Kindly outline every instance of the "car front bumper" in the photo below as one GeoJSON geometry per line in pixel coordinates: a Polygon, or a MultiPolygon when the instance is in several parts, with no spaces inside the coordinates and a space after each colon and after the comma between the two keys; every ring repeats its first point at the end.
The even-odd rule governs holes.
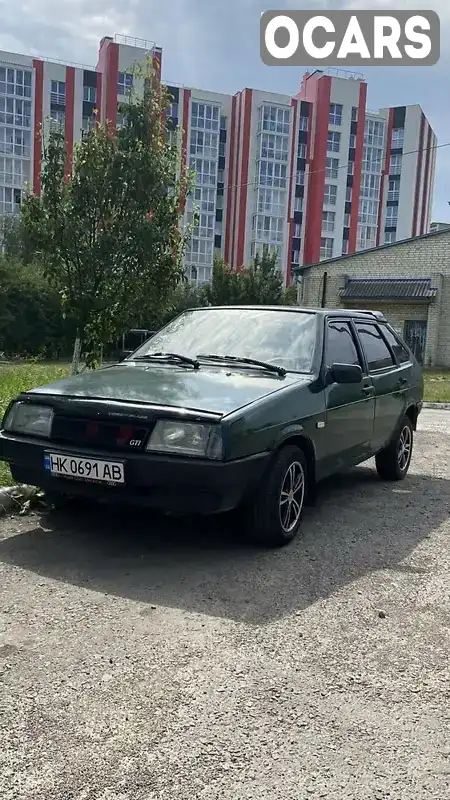
{"type": "Polygon", "coordinates": [[[63,448],[48,441],[32,439],[0,432],[0,461],[9,462],[12,475],[17,482],[35,486],[45,491],[56,491],[72,495],[79,495],[108,502],[140,505],[171,512],[208,514],[224,512],[236,508],[258,483],[267,464],[270,454],[264,453],[242,459],[226,462],[140,453],[121,454],[75,447],[63,448]],[[125,485],[108,485],[52,476],[44,467],[44,455],[49,451],[57,454],[124,462],[125,485]]]}

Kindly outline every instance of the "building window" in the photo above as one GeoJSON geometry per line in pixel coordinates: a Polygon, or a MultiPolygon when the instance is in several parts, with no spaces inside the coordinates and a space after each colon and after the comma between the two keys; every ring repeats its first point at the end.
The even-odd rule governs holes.
{"type": "Polygon", "coordinates": [[[305,143],[299,143],[298,146],[298,150],[297,154],[298,158],[306,158],[307,151],[307,147],[305,143]]]}
{"type": "Polygon", "coordinates": [[[213,133],[201,130],[192,129],[190,137],[190,155],[193,157],[201,157],[209,159],[217,159],[218,155],[219,136],[218,133],[213,133]]]}
{"type": "Polygon", "coordinates": [[[398,206],[388,206],[386,210],[386,227],[396,227],[398,220],[398,206]]]}
{"type": "Polygon", "coordinates": [[[404,139],[404,128],[395,128],[392,132],[391,147],[394,149],[403,147],[404,139]]]}
{"type": "Polygon", "coordinates": [[[357,122],[358,118],[358,108],[356,107],[352,107],[351,114],[351,121],[353,122],[357,122]]]}
{"type": "Polygon", "coordinates": [[[293,234],[294,238],[300,238],[301,236],[301,224],[299,223],[295,223],[294,228],[294,232],[293,234]]]}
{"type": "Polygon", "coordinates": [[[293,250],[292,257],[292,263],[296,264],[300,264],[300,250],[293,250]]]}
{"type": "Polygon", "coordinates": [[[286,188],[287,184],[287,169],[286,164],[262,160],[259,164],[259,184],[263,186],[272,186],[275,188],[286,188]]]}
{"type": "Polygon", "coordinates": [[[348,239],[343,239],[342,244],[342,255],[344,255],[348,254],[348,252],[349,244],[348,239]]]}
{"type": "Polygon", "coordinates": [[[117,94],[123,96],[130,94],[133,86],[133,74],[124,72],[118,72],[117,89],[117,94]]]}
{"type": "Polygon", "coordinates": [[[341,140],[341,133],[333,131],[328,131],[327,144],[327,152],[339,152],[340,148],[341,140]]]}
{"type": "Polygon", "coordinates": [[[281,218],[268,216],[256,215],[253,221],[253,226],[255,233],[255,238],[259,241],[274,243],[283,242],[284,226],[284,220],[281,218]]]}
{"type": "Polygon", "coordinates": [[[360,199],[359,205],[358,216],[358,223],[362,225],[375,226],[377,225],[378,215],[378,202],[364,199],[360,199]]]}
{"type": "Polygon", "coordinates": [[[339,159],[330,157],[326,157],[326,169],[325,174],[326,178],[333,179],[338,179],[339,167],[339,159]]]}
{"type": "Polygon", "coordinates": [[[306,131],[308,130],[309,122],[309,117],[305,116],[300,116],[300,130],[302,131],[306,131]]]}
{"type": "Polygon", "coordinates": [[[220,130],[226,130],[227,126],[227,117],[225,116],[220,116],[220,130]]]}
{"type": "Polygon", "coordinates": [[[352,198],[352,187],[347,187],[346,190],[346,202],[351,202],[352,198]]]}
{"type": "Polygon", "coordinates": [[[333,232],[335,228],[335,216],[336,216],[335,212],[328,211],[324,211],[322,218],[322,231],[327,232],[333,232]]]}
{"type": "Polygon", "coordinates": [[[361,191],[360,196],[362,199],[377,200],[379,199],[380,189],[380,175],[368,174],[362,175],[361,186],[361,191]]]}
{"type": "Polygon", "coordinates": [[[324,205],[336,205],[337,199],[337,186],[330,184],[325,184],[324,189],[324,199],[323,201],[324,205]]]}
{"type": "Polygon", "coordinates": [[[400,179],[390,179],[388,186],[388,201],[398,201],[400,196],[400,179]]]}
{"type": "Polygon", "coordinates": [[[20,97],[31,98],[32,74],[29,70],[19,69],[0,67],[0,94],[7,95],[13,95],[20,97]]]}
{"type": "Polygon", "coordinates": [[[219,107],[215,105],[202,103],[193,101],[191,105],[191,127],[207,131],[219,131],[220,119],[219,107]]]}
{"type": "Polygon", "coordinates": [[[186,254],[186,262],[190,264],[205,265],[212,264],[213,254],[213,243],[212,239],[200,239],[192,238],[187,247],[186,254]]]}
{"type": "Polygon", "coordinates": [[[217,181],[217,161],[202,159],[191,159],[190,164],[196,174],[195,181],[197,184],[216,185],[217,181]]]}
{"type": "Polygon", "coordinates": [[[296,184],[299,185],[304,185],[305,181],[305,172],[300,170],[299,170],[296,175],[296,184]]]}
{"type": "Polygon", "coordinates": [[[215,189],[213,189],[201,186],[195,186],[190,198],[190,205],[198,207],[199,211],[214,213],[215,209],[215,189]]]}
{"type": "Polygon", "coordinates": [[[61,110],[55,110],[51,109],[50,114],[50,123],[52,128],[59,129],[63,128],[65,123],[65,111],[61,110]]]}
{"type": "Polygon", "coordinates": [[[261,135],[261,149],[260,147],[261,158],[264,158],[283,162],[288,160],[288,154],[289,138],[286,136],[264,133],[261,135]]]}
{"type": "Polygon", "coordinates": [[[51,91],[50,98],[51,102],[61,105],[65,105],[66,99],[66,86],[65,82],[57,81],[51,81],[51,91]]]}
{"type": "Polygon", "coordinates": [[[295,212],[301,212],[303,209],[303,197],[295,197],[295,201],[294,208],[295,212]]]}
{"type": "Polygon", "coordinates": [[[390,232],[385,232],[385,242],[386,244],[390,243],[394,243],[396,240],[396,232],[392,231],[388,231],[390,232]]]}
{"type": "Polygon", "coordinates": [[[320,260],[328,259],[333,257],[333,250],[334,238],[321,238],[320,243],[320,260]]]}
{"type": "Polygon", "coordinates": [[[31,128],[31,101],[6,97],[0,97],[0,123],[23,128],[31,128]]]}
{"type": "Polygon", "coordinates": [[[275,106],[263,105],[260,110],[259,130],[275,133],[288,135],[290,132],[290,125],[291,113],[290,109],[275,106]]]}
{"type": "Polygon", "coordinates": [[[354,134],[350,134],[349,141],[349,149],[354,149],[356,146],[356,137],[354,134]]]}
{"type": "MultiPolygon", "coordinates": [[[[214,234],[214,214],[210,214],[200,213],[198,216],[198,221],[193,231],[193,236],[202,239],[211,239],[214,234]]],[[[188,222],[190,225],[193,221],[194,217],[194,212],[189,212],[187,216],[188,222]]]]}
{"type": "Polygon", "coordinates": [[[0,183],[7,186],[23,188],[25,183],[29,180],[29,162],[21,159],[16,159],[8,157],[4,157],[0,156],[0,183]]]}
{"type": "Polygon", "coordinates": [[[364,172],[370,172],[379,174],[381,171],[384,153],[382,148],[373,147],[369,146],[365,146],[363,150],[363,162],[362,167],[364,172]]]}
{"type": "Polygon", "coordinates": [[[15,155],[17,156],[30,157],[31,145],[31,132],[29,131],[0,126],[0,154],[15,155]]]}
{"type": "Polygon", "coordinates": [[[172,101],[169,106],[168,108],[167,115],[168,117],[177,119],[178,118],[179,110],[179,105],[177,101],[172,101]]]}
{"type": "Polygon", "coordinates": [[[283,216],[285,212],[286,196],[286,192],[278,189],[264,188],[266,189],[258,189],[257,202],[257,212],[263,214],[268,214],[272,216],[283,216]]]}
{"type": "Polygon", "coordinates": [[[384,148],[385,122],[380,120],[367,119],[365,123],[364,136],[364,142],[365,146],[384,148]]]}
{"type": "Polygon", "coordinates": [[[342,116],[343,106],[335,103],[331,103],[329,110],[329,123],[331,124],[340,126],[342,123],[342,116]]]}
{"type": "Polygon", "coordinates": [[[401,173],[402,165],[402,154],[396,154],[392,155],[391,154],[389,172],[392,174],[397,174],[401,173]]]}
{"type": "Polygon", "coordinates": [[[96,87],[88,86],[84,86],[83,89],[83,100],[86,102],[92,103],[96,103],[97,97],[97,91],[96,87]]]}
{"type": "Polygon", "coordinates": [[[351,215],[349,213],[345,213],[343,223],[344,227],[349,227],[350,225],[350,219],[351,215]]]}
{"type": "Polygon", "coordinates": [[[224,142],[219,142],[219,157],[225,157],[226,153],[226,143],[224,142]]]}
{"type": "Polygon", "coordinates": [[[347,174],[350,175],[354,175],[355,162],[353,161],[349,161],[347,165],[347,174]]]}

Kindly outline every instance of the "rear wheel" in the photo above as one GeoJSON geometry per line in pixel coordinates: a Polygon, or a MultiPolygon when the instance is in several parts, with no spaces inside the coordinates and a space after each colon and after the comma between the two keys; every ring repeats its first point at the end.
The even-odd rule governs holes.
{"type": "Polygon", "coordinates": [[[281,547],[292,541],[298,533],[301,525],[301,518],[308,490],[307,467],[305,456],[302,450],[295,446],[287,446],[278,453],[258,487],[249,507],[247,516],[249,527],[249,535],[252,541],[267,547],[281,547]]]}
{"type": "Polygon", "coordinates": [[[405,478],[409,469],[413,448],[413,427],[410,418],[405,416],[401,424],[399,431],[394,440],[376,456],[376,465],[379,476],[384,480],[391,481],[399,481],[405,478]]]}

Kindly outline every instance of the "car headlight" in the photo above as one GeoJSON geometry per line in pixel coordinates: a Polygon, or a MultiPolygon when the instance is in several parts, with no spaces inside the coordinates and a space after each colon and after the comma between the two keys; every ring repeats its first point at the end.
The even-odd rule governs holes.
{"type": "Polygon", "coordinates": [[[10,432],[36,436],[46,437],[50,436],[53,417],[54,413],[51,408],[20,401],[17,401],[11,408],[7,414],[3,422],[3,429],[10,432]]]}
{"type": "Polygon", "coordinates": [[[187,422],[180,422],[168,420],[158,420],[146,448],[147,451],[160,452],[201,457],[205,458],[222,459],[222,438],[219,426],[187,422]]]}

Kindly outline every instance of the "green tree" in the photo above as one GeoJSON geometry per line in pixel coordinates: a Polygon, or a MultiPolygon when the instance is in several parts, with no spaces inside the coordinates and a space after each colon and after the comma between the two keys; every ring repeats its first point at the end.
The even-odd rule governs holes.
{"type": "Polygon", "coordinates": [[[60,292],[66,316],[74,326],[87,366],[95,366],[102,346],[115,341],[120,334],[135,323],[142,300],[158,314],[164,312],[183,274],[182,259],[189,231],[182,231],[180,225],[183,199],[189,190],[189,176],[177,176],[177,148],[166,142],[162,119],[169,102],[165,89],[158,85],[148,64],[145,70],[135,70],[135,76],[144,88],[139,96],[132,96],[120,110],[125,122],[115,133],[107,125],[98,125],[84,137],[74,151],[72,168],[67,171],[63,132],[53,130],[44,142],[44,164],[41,177],[42,193],[40,197],[29,194],[23,200],[21,214],[23,230],[44,264],[48,280],[60,292]]]}
{"type": "Polygon", "coordinates": [[[215,261],[211,283],[201,290],[201,296],[207,305],[278,305],[295,303],[295,293],[290,289],[285,289],[283,279],[276,261],[276,256],[264,252],[262,256],[257,255],[249,267],[241,270],[235,270],[220,260],[215,261]]]}
{"type": "Polygon", "coordinates": [[[0,352],[13,356],[19,355],[24,356],[56,358],[67,354],[70,348],[70,337],[74,335],[63,318],[60,295],[50,286],[44,275],[41,267],[34,263],[26,264],[11,257],[0,259],[0,352]]]}

